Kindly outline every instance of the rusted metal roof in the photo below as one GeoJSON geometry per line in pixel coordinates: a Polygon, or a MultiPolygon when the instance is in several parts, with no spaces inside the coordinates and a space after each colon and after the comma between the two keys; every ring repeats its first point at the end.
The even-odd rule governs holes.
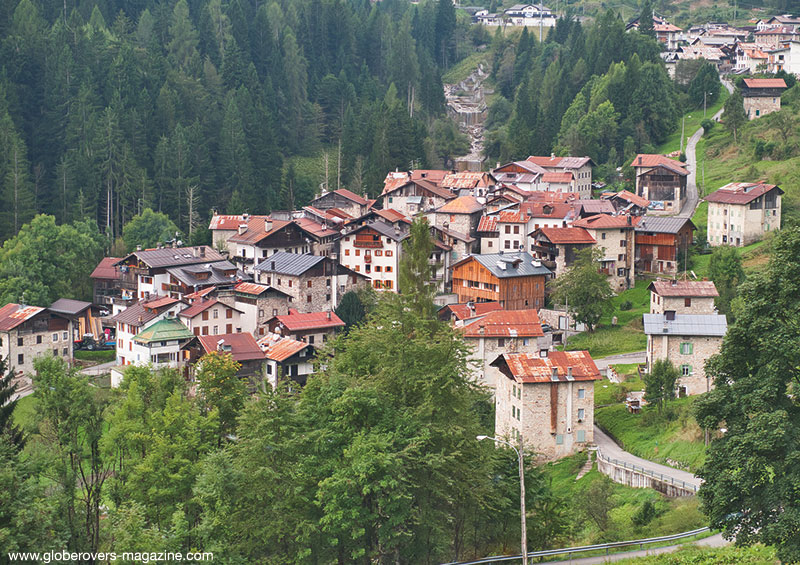
{"type": "Polygon", "coordinates": [[[487,187],[493,184],[492,178],[486,172],[465,171],[455,173],[450,173],[443,178],[439,184],[443,187],[454,189],[472,189],[478,187],[487,187]]]}
{"type": "Polygon", "coordinates": [[[638,168],[650,168],[658,166],[663,166],[682,176],[687,176],[689,173],[685,168],[683,163],[669,158],[663,155],[657,154],[638,154],[631,164],[631,167],[638,168]]]}
{"type": "Polygon", "coordinates": [[[518,383],[541,383],[601,380],[601,375],[588,351],[553,351],[543,358],[536,355],[524,353],[507,353],[500,356],[490,365],[501,367],[502,372],[504,364],[511,377],[518,383]]]}
{"type": "Polygon", "coordinates": [[[449,201],[438,209],[437,212],[448,214],[473,214],[481,211],[485,207],[474,197],[470,195],[466,196],[461,196],[449,201]]]}
{"type": "Polygon", "coordinates": [[[530,309],[528,310],[496,310],[489,312],[484,316],[463,327],[464,336],[468,338],[493,337],[540,337],[544,335],[536,310],[530,309]]]}
{"type": "Polygon", "coordinates": [[[606,196],[609,200],[617,198],[634,204],[642,208],[646,208],[650,205],[650,201],[627,190],[623,190],[617,193],[612,193],[606,196]]]}
{"type": "Polygon", "coordinates": [[[532,233],[539,233],[546,237],[550,242],[556,245],[563,244],[593,244],[597,241],[584,228],[576,227],[544,227],[532,233]]]}
{"type": "Polygon", "coordinates": [[[286,337],[281,337],[276,334],[271,334],[258,340],[258,344],[268,359],[279,362],[282,362],[310,346],[309,344],[286,337]]]}
{"type": "Polygon", "coordinates": [[[298,313],[296,309],[290,309],[290,313],[286,315],[280,315],[275,317],[288,331],[301,331],[313,329],[322,329],[342,327],[346,324],[333,312],[298,313]]]}
{"type": "Polygon", "coordinates": [[[494,311],[503,310],[503,306],[498,302],[474,302],[471,309],[467,303],[455,304],[450,304],[443,307],[439,312],[440,319],[449,319],[448,312],[457,320],[463,320],[487,314],[494,311]]]}
{"type": "Polygon", "coordinates": [[[719,296],[718,292],[713,281],[666,280],[658,280],[651,283],[648,287],[648,289],[663,297],[715,297],[719,296]]]}
{"type": "Polygon", "coordinates": [[[36,315],[45,310],[45,308],[32,306],[23,306],[14,303],[10,303],[0,308],[0,331],[7,331],[15,328],[36,315]]]}

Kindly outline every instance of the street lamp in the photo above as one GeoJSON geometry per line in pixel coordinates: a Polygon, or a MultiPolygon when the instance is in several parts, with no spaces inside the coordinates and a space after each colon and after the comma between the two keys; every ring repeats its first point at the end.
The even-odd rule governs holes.
{"type": "Polygon", "coordinates": [[[525,504],[524,470],[523,463],[523,457],[522,452],[509,442],[497,438],[484,435],[479,435],[475,437],[479,441],[487,439],[509,446],[515,451],[518,457],[519,467],[520,488],[521,528],[521,542],[522,564],[528,565],[527,544],[526,515],[525,504]]]}
{"type": "Polygon", "coordinates": [[[680,142],[680,153],[683,154],[683,145],[685,133],[685,121],[686,117],[691,118],[691,115],[684,115],[682,121],[681,139],[680,142]]]}

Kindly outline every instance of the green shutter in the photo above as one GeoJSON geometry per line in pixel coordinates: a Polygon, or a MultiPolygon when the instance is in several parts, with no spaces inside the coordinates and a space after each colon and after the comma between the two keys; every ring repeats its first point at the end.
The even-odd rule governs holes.
{"type": "Polygon", "coordinates": [[[577,442],[582,443],[586,441],[585,434],[585,430],[578,430],[577,433],[577,442]]]}

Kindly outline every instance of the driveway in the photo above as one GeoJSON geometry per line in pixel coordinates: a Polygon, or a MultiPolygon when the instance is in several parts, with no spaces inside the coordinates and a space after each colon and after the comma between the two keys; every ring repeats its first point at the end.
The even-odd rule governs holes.
{"type": "Polygon", "coordinates": [[[642,364],[646,362],[646,353],[644,350],[639,352],[635,352],[623,354],[608,356],[604,358],[594,359],[595,363],[598,369],[602,372],[606,370],[610,364],[642,364]]]}
{"type": "Polygon", "coordinates": [[[80,372],[85,375],[92,376],[96,376],[104,374],[109,373],[111,368],[117,365],[116,360],[92,366],[82,369],[80,372]]]}

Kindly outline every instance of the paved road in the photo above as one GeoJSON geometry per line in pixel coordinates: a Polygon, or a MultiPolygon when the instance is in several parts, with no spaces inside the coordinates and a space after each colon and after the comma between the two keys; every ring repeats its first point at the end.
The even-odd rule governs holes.
{"type": "Polygon", "coordinates": [[[677,469],[649,461],[636,456],[625,451],[615,443],[613,439],[596,426],[594,428],[594,440],[603,455],[631,464],[636,465],[651,472],[669,477],[679,481],[699,487],[701,483],[701,479],[689,472],[677,469]]]}
{"type": "MultiPolygon", "coordinates": [[[[686,166],[689,171],[689,175],[687,181],[687,199],[677,217],[684,218],[691,218],[693,215],[699,203],[699,197],[697,185],[697,174],[696,147],[698,142],[704,133],[704,129],[701,127],[692,135],[687,144],[686,151],[686,166]]],[[[733,93],[733,86],[730,82],[723,80],[722,83],[729,92],[733,93]]],[[[712,120],[718,121],[723,112],[722,108],[712,116],[712,120]]]]}
{"type": "Polygon", "coordinates": [[[91,376],[95,376],[107,373],[109,373],[111,368],[117,365],[116,360],[92,366],[82,369],[80,372],[83,374],[91,376]]]}
{"type": "Polygon", "coordinates": [[[640,557],[670,553],[688,545],[694,545],[708,547],[721,547],[731,543],[723,539],[721,534],[715,534],[715,535],[693,542],[683,544],[667,546],[649,549],[638,550],[621,553],[611,554],[607,556],[598,556],[546,562],[543,563],[558,563],[564,565],[591,565],[600,564],[640,557]]]}
{"type": "Polygon", "coordinates": [[[641,351],[639,352],[635,352],[623,354],[608,356],[607,357],[594,360],[597,367],[601,372],[606,370],[610,364],[631,364],[635,363],[640,364],[646,362],[646,351],[641,351]]]}

